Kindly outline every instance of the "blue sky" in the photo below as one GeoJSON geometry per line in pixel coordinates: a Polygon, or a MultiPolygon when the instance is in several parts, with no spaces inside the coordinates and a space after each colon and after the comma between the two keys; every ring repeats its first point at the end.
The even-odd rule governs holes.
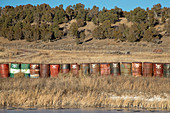
{"type": "Polygon", "coordinates": [[[137,7],[140,7],[146,9],[147,7],[151,8],[154,5],[158,3],[162,3],[160,4],[164,7],[170,7],[170,0],[0,0],[0,7],[5,7],[6,5],[10,5],[15,7],[17,5],[23,5],[30,4],[35,5],[44,3],[48,4],[52,7],[59,6],[61,4],[63,4],[65,9],[68,5],[73,5],[77,3],[81,3],[85,5],[86,8],[91,8],[95,5],[99,7],[101,10],[104,6],[105,7],[108,9],[115,8],[113,7],[117,6],[122,9],[128,11],[132,10],[137,7]]]}

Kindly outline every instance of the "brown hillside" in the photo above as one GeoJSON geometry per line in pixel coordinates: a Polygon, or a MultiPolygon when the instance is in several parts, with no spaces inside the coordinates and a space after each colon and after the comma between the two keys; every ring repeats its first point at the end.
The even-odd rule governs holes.
{"type": "Polygon", "coordinates": [[[127,22],[129,21],[125,18],[120,18],[120,21],[115,23],[115,24],[110,25],[113,26],[119,26],[120,24],[124,24],[128,26],[128,27],[132,27],[130,26],[134,24],[131,22],[127,22]]]}
{"type": "MultiPolygon", "coordinates": [[[[75,39],[73,39],[68,36],[60,40],[55,41],[53,42],[49,42],[49,43],[41,41],[33,42],[27,42],[24,40],[20,40],[10,41],[2,37],[0,37],[0,62],[23,62],[52,63],[81,63],[86,62],[84,63],[97,62],[131,62],[135,61],[148,62],[158,62],[169,63],[170,61],[170,37],[164,36],[161,38],[162,42],[161,44],[157,44],[145,42],[136,42],[132,43],[128,42],[117,42],[113,39],[109,39],[101,40],[93,39],[91,33],[96,26],[91,22],[87,22],[86,26],[82,27],[80,27],[78,31],[85,30],[86,37],[85,41],[81,44],[77,45],[75,43],[75,39]],[[159,50],[158,52],[156,51],[155,53],[155,50],[159,50]]],[[[112,26],[117,26],[120,24],[125,24],[129,26],[133,24],[132,22],[128,22],[126,18],[121,18],[121,21],[116,23],[117,24],[112,24],[112,26]]],[[[76,20],[72,20],[72,21],[60,25],[61,28],[64,28],[64,30],[68,30],[71,24],[71,23],[76,22],[76,20]]],[[[163,28],[164,25],[158,25],[154,28],[159,29],[159,32],[165,32],[163,28]]]]}

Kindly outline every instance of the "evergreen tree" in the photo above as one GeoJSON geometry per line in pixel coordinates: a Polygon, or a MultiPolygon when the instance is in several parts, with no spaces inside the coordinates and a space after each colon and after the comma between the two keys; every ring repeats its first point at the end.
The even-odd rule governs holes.
{"type": "Polygon", "coordinates": [[[153,11],[156,18],[160,16],[161,16],[161,11],[162,13],[161,8],[162,10],[161,6],[162,8],[161,4],[156,4],[156,6],[155,4],[151,10],[153,11]]]}
{"type": "Polygon", "coordinates": [[[91,21],[92,20],[94,24],[97,24],[97,19],[99,12],[99,7],[93,6],[94,7],[90,10],[89,8],[86,16],[86,19],[87,21],[91,21]]]}
{"type": "Polygon", "coordinates": [[[110,39],[114,39],[115,38],[114,33],[114,28],[108,28],[108,30],[104,32],[105,37],[110,39]]]}
{"type": "Polygon", "coordinates": [[[76,37],[78,36],[78,27],[76,22],[73,22],[70,27],[69,29],[70,33],[71,36],[76,37]]]}
{"type": "Polygon", "coordinates": [[[17,40],[23,39],[23,33],[21,28],[17,29],[14,31],[14,39],[17,40]]]}
{"type": "Polygon", "coordinates": [[[77,21],[77,25],[78,27],[82,27],[86,24],[85,23],[83,19],[78,19],[77,21]]]}
{"type": "Polygon", "coordinates": [[[105,20],[102,25],[102,29],[105,31],[106,31],[111,27],[111,23],[110,20],[105,20]]]}
{"type": "Polygon", "coordinates": [[[98,39],[105,39],[107,37],[104,36],[104,32],[101,26],[97,27],[92,31],[92,34],[93,38],[98,39]]]}
{"type": "Polygon", "coordinates": [[[6,35],[7,39],[11,41],[14,40],[14,32],[13,27],[9,27],[8,30],[7,34],[6,35]]]}
{"type": "Polygon", "coordinates": [[[70,21],[74,15],[74,12],[71,5],[69,5],[66,9],[66,14],[68,15],[69,19],[70,21]]]}
{"type": "Polygon", "coordinates": [[[41,36],[39,28],[34,28],[33,31],[33,40],[36,41],[40,39],[41,37],[41,36]]]}
{"type": "Polygon", "coordinates": [[[98,19],[95,15],[92,19],[92,22],[96,25],[100,24],[99,23],[98,19]]]}
{"type": "Polygon", "coordinates": [[[156,20],[155,20],[153,11],[149,11],[148,9],[147,13],[148,11],[148,22],[150,27],[151,27],[155,26],[156,20]]]}
{"type": "Polygon", "coordinates": [[[133,22],[139,22],[137,23],[144,22],[145,22],[147,18],[147,12],[143,9],[139,7],[135,8],[134,10],[130,11],[130,14],[125,17],[129,18],[127,19],[133,22]]]}
{"type": "Polygon", "coordinates": [[[144,33],[143,37],[143,41],[145,41],[150,42],[155,40],[153,39],[158,39],[158,37],[159,39],[158,34],[155,29],[151,27],[152,28],[147,29],[144,33]]]}
{"type": "Polygon", "coordinates": [[[60,29],[59,31],[59,27],[58,23],[54,23],[51,27],[51,30],[54,34],[55,39],[60,39],[63,35],[63,33],[60,29]]]}

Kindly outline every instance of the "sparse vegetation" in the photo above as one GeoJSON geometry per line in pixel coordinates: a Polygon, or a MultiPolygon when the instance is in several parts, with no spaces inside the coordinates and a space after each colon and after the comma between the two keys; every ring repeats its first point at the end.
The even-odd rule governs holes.
{"type": "MultiPolygon", "coordinates": [[[[64,36],[69,35],[66,33],[62,33],[67,30],[59,27],[60,24],[67,23],[76,18],[78,27],[84,27],[86,22],[92,21],[97,27],[92,34],[93,38],[100,39],[107,39],[105,38],[113,39],[117,39],[117,40],[134,42],[142,40],[146,41],[150,41],[152,42],[152,38],[158,35],[153,33],[149,35],[154,35],[151,39],[147,39],[143,36],[145,31],[149,32],[150,27],[154,27],[158,24],[163,24],[168,23],[169,15],[170,15],[169,8],[166,7],[162,8],[161,4],[155,4],[152,9],[147,8],[147,10],[138,7],[133,10],[129,12],[124,11],[123,12],[121,8],[115,7],[109,10],[104,7],[102,10],[99,10],[99,7],[95,6],[91,9],[90,8],[86,9],[84,4],[79,3],[73,6],[69,6],[64,10],[62,5],[56,6],[55,8],[51,8],[48,4],[43,4],[35,6],[29,5],[31,4],[26,5],[22,5],[14,7],[12,6],[7,6],[3,8],[0,8],[0,35],[11,40],[18,40],[25,39],[28,41],[35,41],[39,40],[48,41],[55,39],[60,39],[64,36]],[[126,26],[126,30],[121,31],[121,26],[111,26],[111,24],[114,24],[119,21],[121,17],[126,17],[130,21],[134,23],[130,28],[126,26]],[[142,31],[141,26],[148,26],[142,31]],[[109,22],[110,27],[104,26],[109,22]],[[117,34],[122,33],[119,35],[117,34]]],[[[71,32],[71,36],[76,36],[77,38],[79,33],[75,32],[79,30],[76,28],[73,34],[73,29],[69,29],[69,32],[71,32]]],[[[169,33],[168,26],[164,29],[169,33]]]]}
{"type": "Polygon", "coordinates": [[[69,31],[70,31],[70,35],[77,38],[78,36],[78,26],[76,22],[75,22],[71,24],[69,31]]]}
{"type": "Polygon", "coordinates": [[[165,28],[167,32],[167,35],[170,36],[170,18],[166,23],[165,28]]]}

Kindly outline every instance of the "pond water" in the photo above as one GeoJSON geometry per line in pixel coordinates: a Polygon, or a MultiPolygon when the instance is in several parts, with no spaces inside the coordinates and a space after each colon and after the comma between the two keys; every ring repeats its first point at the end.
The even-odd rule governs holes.
{"type": "Polygon", "coordinates": [[[104,109],[0,109],[0,113],[156,113],[154,112],[159,113],[170,113],[170,111],[165,111],[153,110],[147,111],[149,110],[137,110],[121,109],[110,109],[112,110],[104,109]]]}

